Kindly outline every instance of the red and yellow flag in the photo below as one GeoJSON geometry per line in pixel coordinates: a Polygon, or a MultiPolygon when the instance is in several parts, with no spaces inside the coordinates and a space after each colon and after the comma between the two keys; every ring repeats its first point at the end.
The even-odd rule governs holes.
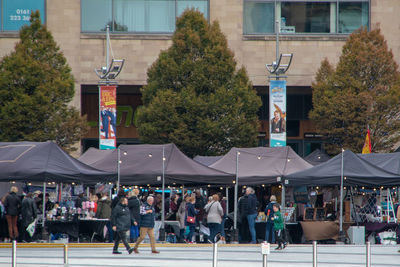
{"type": "Polygon", "coordinates": [[[362,154],[366,154],[371,153],[371,144],[370,131],[368,128],[367,134],[366,136],[364,145],[362,150],[362,154]]]}

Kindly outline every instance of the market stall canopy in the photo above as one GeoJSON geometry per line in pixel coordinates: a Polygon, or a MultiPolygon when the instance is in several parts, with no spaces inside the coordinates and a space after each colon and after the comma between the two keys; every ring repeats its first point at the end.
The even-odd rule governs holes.
{"type": "Polygon", "coordinates": [[[223,157],[221,156],[200,156],[198,155],[193,158],[194,162],[195,161],[202,164],[202,165],[209,166],[213,164],[217,161],[223,157]]]}
{"type": "Polygon", "coordinates": [[[377,166],[385,170],[396,174],[400,174],[400,152],[397,152],[393,153],[375,153],[361,154],[357,154],[359,157],[367,161],[372,164],[377,166]]]}
{"type": "Polygon", "coordinates": [[[315,150],[304,158],[307,162],[314,166],[317,165],[318,165],[329,160],[330,158],[327,154],[323,152],[319,149],[317,149],[315,150]]]}
{"type": "Polygon", "coordinates": [[[224,156],[219,160],[210,166],[215,169],[236,175],[236,166],[238,166],[238,170],[239,184],[254,185],[277,183],[277,177],[284,177],[289,174],[299,171],[307,169],[313,166],[307,162],[294,152],[291,147],[287,146],[285,147],[266,147],[244,148],[233,148],[224,156]],[[236,153],[240,153],[238,157],[236,153]],[[236,162],[238,158],[238,165],[236,162]]]}
{"type": "MultiPolygon", "coordinates": [[[[357,186],[355,185],[364,186],[385,186],[400,185],[400,175],[392,173],[372,164],[369,162],[359,157],[351,151],[347,150],[343,152],[343,167],[344,185],[357,186]]],[[[286,177],[289,181],[289,185],[307,185],[311,186],[320,185],[340,185],[341,177],[342,155],[341,153],[328,161],[309,169],[291,174],[286,177]]]]}
{"type": "Polygon", "coordinates": [[[104,159],[105,158],[114,157],[115,153],[115,157],[113,162],[109,162],[114,164],[110,167],[105,168],[111,171],[116,171],[117,167],[117,158],[116,149],[112,149],[102,150],[95,148],[91,147],[78,158],[78,160],[88,165],[90,165],[94,164],[99,161],[104,159]]]}
{"type": "Polygon", "coordinates": [[[71,182],[90,184],[106,180],[115,179],[116,173],[103,171],[89,166],[74,158],[65,152],[53,142],[0,142],[0,181],[46,182],[62,182],[66,183],[71,182]]]}
{"type": "MultiPolygon", "coordinates": [[[[163,171],[163,146],[164,148],[165,163],[164,167],[166,184],[171,184],[175,183],[179,185],[201,184],[205,185],[212,184],[223,185],[228,184],[232,184],[233,176],[227,173],[210,168],[194,161],[185,155],[173,144],[155,145],[144,144],[140,145],[120,145],[120,180],[121,184],[142,185],[151,184],[149,185],[161,184],[161,179],[163,171]]],[[[118,149],[110,151],[103,151],[91,149],[79,158],[85,162],[90,163],[91,166],[107,171],[117,171],[118,149]]]]}

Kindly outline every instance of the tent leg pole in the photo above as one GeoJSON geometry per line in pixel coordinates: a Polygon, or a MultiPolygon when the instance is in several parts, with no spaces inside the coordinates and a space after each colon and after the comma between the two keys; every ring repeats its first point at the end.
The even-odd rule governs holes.
{"type": "Polygon", "coordinates": [[[339,238],[342,242],[343,240],[343,201],[343,197],[344,175],[344,151],[342,147],[341,160],[341,172],[340,191],[340,211],[339,230],[339,238]]]}
{"type": "Polygon", "coordinates": [[[45,240],[47,238],[46,235],[45,227],[46,213],[46,195],[46,182],[44,182],[43,185],[43,189],[42,210],[42,240],[45,240]]]}
{"type": "Polygon", "coordinates": [[[230,188],[226,187],[226,215],[228,215],[229,211],[229,189],[230,188]]]}
{"type": "Polygon", "coordinates": [[[59,201],[61,204],[62,200],[62,197],[63,183],[60,183],[59,188],[59,201]]]}
{"type": "Polygon", "coordinates": [[[238,167],[239,162],[239,158],[240,152],[238,151],[236,151],[236,175],[235,179],[234,196],[234,226],[233,241],[237,244],[239,240],[238,235],[237,221],[238,209],[238,177],[239,165],[238,167]]]}
{"type": "Polygon", "coordinates": [[[45,199],[46,191],[46,182],[44,182],[43,185],[43,197],[42,202],[43,200],[42,205],[42,225],[44,229],[46,214],[46,203],[45,199]]]}

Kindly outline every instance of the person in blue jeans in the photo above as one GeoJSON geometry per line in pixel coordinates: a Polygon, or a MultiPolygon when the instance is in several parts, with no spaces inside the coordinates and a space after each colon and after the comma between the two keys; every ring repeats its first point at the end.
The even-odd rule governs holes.
{"type": "Polygon", "coordinates": [[[194,205],[196,200],[195,197],[191,196],[188,196],[186,199],[186,206],[185,223],[185,227],[186,225],[189,229],[189,233],[187,234],[186,241],[188,243],[193,243],[193,241],[192,240],[195,229],[195,225],[196,225],[195,221],[193,222],[189,222],[188,217],[196,218],[194,217],[197,215],[198,211],[196,210],[194,205]]]}
{"type": "Polygon", "coordinates": [[[273,205],[276,204],[276,197],[275,195],[271,195],[270,199],[270,203],[266,206],[265,212],[266,218],[266,226],[265,241],[268,243],[271,235],[271,243],[274,244],[275,242],[274,226],[274,222],[272,219],[274,215],[273,205]]]}
{"type": "Polygon", "coordinates": [[[257,198],[256,198],[254,189],[250,187],[249,186],[246,190],[246,194],[248,197],[247,216],[248,223],[251,236],[251,242],[252,244],[256,244],[256,235],[255,224],[255,220],[257,216],[257,198]]]}
{"type": "Polygon", "coordinates": [[[219,201],[219,196],[216,194],[212,195],[212,199],[204,208],[207,213],[207,221],[210,231],[210,235],[209,237],[211,242],[215,243],[216,242],[215,237],[220,231],[221,230],[221,226],[222,218],[224,214],[223,209],[219,201]]]}

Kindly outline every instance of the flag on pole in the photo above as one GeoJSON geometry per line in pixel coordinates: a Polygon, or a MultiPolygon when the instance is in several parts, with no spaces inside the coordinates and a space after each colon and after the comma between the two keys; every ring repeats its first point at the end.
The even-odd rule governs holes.
{"type": "Polygon", "coordinates": [[[367,134],[366,136],[364,145],[362,150],[362,154],[366,154],[371,153],[371,144],[370,131],[368,128],[367,134]]]}

